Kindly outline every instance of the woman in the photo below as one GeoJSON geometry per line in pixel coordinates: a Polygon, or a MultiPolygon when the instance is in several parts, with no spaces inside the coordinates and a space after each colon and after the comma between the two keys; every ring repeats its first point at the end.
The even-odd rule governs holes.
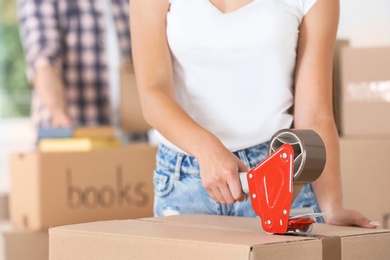
{"type": "Polygon", "coordinates": [[[145,118],[156,130],[161,142],[158,153],[155,175],[155,215],[188,214],[220,214],[244,216],[256,216],[241,189],[238,173],[247,171],[266,157],[267,144],[272,134],[283,128],[313,129],[323,138],[327,151],[327,162],[323,173],[313,184],[314,196],[310,185],[306,185],[292,207],[310,206],[329,213],[323,217],[327,223],[338,225],[355,225],[370,228],[380,225],[355,211],[343,208],[339,164],[338,138],[332,111],[332,73],[333,51],[338,24],[339,4],[337,0],[328,1],[320,0],[132,0],[130,4],[130,23],[132,35],[132,51],[141,102],[145,118]]]}

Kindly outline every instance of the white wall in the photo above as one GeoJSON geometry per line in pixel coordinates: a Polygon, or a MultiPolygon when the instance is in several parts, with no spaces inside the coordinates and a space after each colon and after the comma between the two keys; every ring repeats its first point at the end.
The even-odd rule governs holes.
{"type": "Polygon", "coordinates": [[[34,149],[34,138],[35,134],[30,120],[26,119],[2,119],[0,122],[0,193],[9,191],[9,157],[10,153],[19,152],[29,151],[34,149]]]}
{"type": "Polygon", "coordinates": [[[390,46],[390,0],[340,0],[340,21],[339,25],[338,38],[346,38],[350,40],[350,45],[354,47],[375,47],[390,46]]]}

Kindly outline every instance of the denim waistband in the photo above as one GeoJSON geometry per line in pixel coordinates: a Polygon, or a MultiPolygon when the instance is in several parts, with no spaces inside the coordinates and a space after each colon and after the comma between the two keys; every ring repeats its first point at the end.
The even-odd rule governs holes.
{"type": "MultiPolygon", "coordinates": [[[[200,175],[199,164],[196,158],[190,155],[189,155],[175,151],[161,143],[160,142],[157,157],[157,164],[171,171],[175,172],[175,177],[179,178],[181,174],[187,174],[200,175]]],[[[247,165],[249,169],[253,168],[267,156],[268,142],[267,142],[252,147],[233,152],[235,155],[247,165]]]]}

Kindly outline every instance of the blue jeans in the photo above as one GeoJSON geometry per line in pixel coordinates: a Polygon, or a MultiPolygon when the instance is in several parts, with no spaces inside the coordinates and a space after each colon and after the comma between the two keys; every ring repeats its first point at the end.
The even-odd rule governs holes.
{"type": "MultiPolygon", "coordinates": [[[[209,196],[202,183],[198,162],[194,157],[176,152],[160,143],[156,159],[156,169],[154,173],[154,189],[155,193],[154,200],[154,216],[165,216],[183,214],[205,214],[256,217],[258,216],[253,210],[249,199],[245,201],[232,204],[223,204],[216,202],[209,196]]],[[[263,160],[267,155],[268,144],[264,143],[256,146],[235,152],[233,153],[239,158],[251,169],[263,160]]],[[[301,191],[293,203],[291,208],[309,207],[313,208],[315,212],[321,212],[314,193],[310,184],[305,184],[301,191]]],[[[323,222],[323,220],[317,218],[317,222],[323,222]]]]}

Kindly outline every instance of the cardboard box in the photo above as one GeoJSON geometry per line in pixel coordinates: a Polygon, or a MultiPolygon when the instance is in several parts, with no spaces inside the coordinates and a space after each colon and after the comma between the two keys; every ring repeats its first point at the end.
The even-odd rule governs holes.
{"type": "Polygon", "coordinates": [[[364,260],[368,259],[373,260],[380,260],[389,259],[390,255],[390,230],[380,229],[369,229],[354,227],[335,226],[322,224],[315,224],[311,233],[315,236],[317,236],[321,239],[326,239],[333,240],[334,243],[328,243],[328,248],[324,248],[323,255],[330,259],[355,260],[359,259],[364,260]]]}
{"type": "Polygon", "coordinates": [[[375,230],[352,227],[339,227],[322,224],[315,224],[314,232],[305,236],[283,235],[273,235],[264,233],[261,228],[260,220],[256,218],[233,217],[208,215],[181,215],[177,216],[131,220],[106,221],[58,227],[49,229],[50,248],[49,253],[51,260],[68,259],[97,259],[101,258],[110,259],[167,259],[171,260],[180,259],[236,259],[300,259],[327,259],[331,260],[344,259],[386,259],[381,256],[390,256],[390,230],[375,230]]]}
{"type": "Polygon", "coordinates": [[[138,94],[133,64],[129,62],[123,64],[120,69],[120,124],[124,132],[134,133],[147,132],[152,128],[145,120],[142,114],[141,106],[138,94]]]}
{"type": "Polygon", "coordinates": [[[7,220],[9,218],[8,201],[8,193],[4,192],[0,192],[0,221],[3,220],[7,220]]]}
{"type": "Polygon", "coordinates": [[[355,209],[359,211],[371,219],[382,222],[383,227],[387,227],[383,220],[390,211],[390,191],[389,187],[390,181],[390,173],[389,175],[390,164],[388,147],[390,147],[390,138],[361,138],[357,139],[349,138],[340,138],[341,175],[342,177],[344,207],[355,209]]]}
{"type": "Polygon", "coordinates": [[[88,152],[42,153],[35,152],[20,154],[12,154],[10,165],[11,172],[10,213],[10,220],[17,227],[22,227],[30,229],[44,229],[54,226],[102,220],[147,217],[153,216],[153,171],[155,167],[155,156],[157,147],[142,143],[135,143],[116,149],[111,149],[88,152]]]}
{"type": "Polygon", "coordinates": [[[390,113],[390,47],[383,47],[381,48],[343,48],[341,51],[341,78],[342,82],[341,105],[341,119],[341,135],[346,137],[351,136],[359,136],[382,135],[390,136],[390,121],[382,117],[390,113]]]}
{"type": "Polygon", "coordinates": [[[49,240],[48,231],[29,231],[27,230],[14,228],[9,222],[0,222],[0,260],[44,260],[49,258],[49,240]]]}
{"type": "Polygon", "coordinates": [[[49,251],[49,260],[72,259],[146,259],[172,260],[179,259],[194,260],[221,259],[225,260],[254,259],[282,259],[289,260],[298,255],[300,260],[313,259],[321,259],[322,253],[321,241],[315,238],[288,236],[274,236],[266,234],[261,230],[259,219],[251,218],[193,215],[181,215],[170,221],[170,217],[134,220],[123,220],[98,222],[52,228],[49,231],[50,246],[49,251]]]}

